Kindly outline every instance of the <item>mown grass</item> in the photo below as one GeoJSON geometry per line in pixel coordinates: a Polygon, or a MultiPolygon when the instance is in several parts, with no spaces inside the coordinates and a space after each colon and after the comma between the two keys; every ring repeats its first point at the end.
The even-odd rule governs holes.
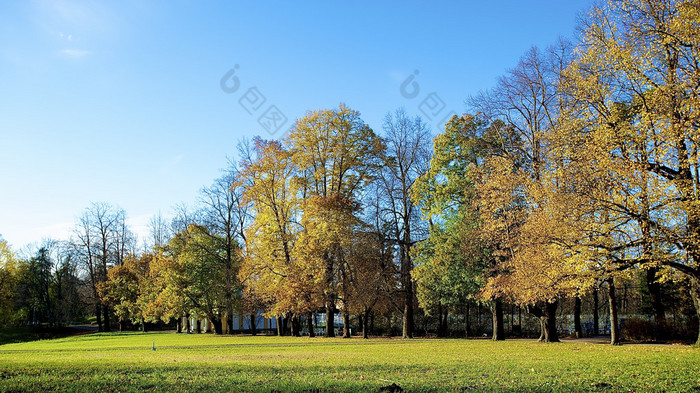
{"type": "Polygon", "coordinates": [[[443,340],[357,339],[293,338],[196,335],[180,335],[172,333],[107,333],[5,345],[0,346],[0,391],[89,391],[252,392],[295,391],[346,392],[378,392],[380,388],[394,382],[408,392],[497,391],[503,392],[648,391],[700,391],[700,349],[696,347],[627,345],[618,347],[575,342],[544,344],[531,341],[443,340]],[[151,349],[154,339],[157,351],[151,349]]]}

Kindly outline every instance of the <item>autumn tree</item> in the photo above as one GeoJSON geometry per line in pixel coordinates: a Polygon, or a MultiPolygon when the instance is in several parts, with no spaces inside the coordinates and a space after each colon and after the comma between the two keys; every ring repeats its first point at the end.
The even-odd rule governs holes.
{"type": "Polygon", "coordinates": [[[124,322],[129,321],[134,324],[140,324],[144,333],[146,329],[147,311],[150,302],[155,295],[150,278],[151,262],[154,258],[154,254],[145,254],[139,257],[131,256],[124,259],[123,263],[110,269],[107,275],[107,280],[98,284],[98,292],[103,303],[112,307],[119,321],[120,331],[123,330],[124,322]]]}
{"type": "MultiPolygon", "coordinates": [[[[675,271],[687,277],[691,283],[691,294],[698,310],[700,305],[700,271],[697,266],[700,234],[700,215],[697,208],[698,196],[698,101],[700,90],[700,69],[698,65],[698,5],[691,1],[656,1],[626,0],[608,3],[593,9],[583,27],[583,36],[577,58],[567,70],[567,93],[572,95],[571,126],[586,143],[572,149],[572,159],[582,160],[600,172],[606,171],[614,182],[607,195],[595,198],[613,217],[626,224],[627,235],[612,255],[617,268],[639,266],[649,271],[649,282],[656,283],[658,273],[675,271]]],[[[661,321],[663,309],[656,304],[657,321],[661,321]]]]}
{"type": "MultiPolygon", "coordinates": [[[[260,139],[254,139],[252,148],[253,156],[241,163],[242,168],[237,184],[243,187],[242,203],[246,205],[253,217],[252,221],[246,229],[247,244],[239,277],[246,287],[247,297],[258,297],[265,303],[270,304],[268,311],[269,315],[291,317],[315,310],[320,304],[313,295],[318,275],[300,269],[293,251],[301,228],[299,222],[301,204],[293,178],[296,173],[296,167],[288,150],[278,141],[264,141],[260,139]]],[[[277,318],[280,327],[281,318],[277,318]]]]}
{"type": "Polygon", "coordinates": [[[380,138],[361,120],[359,113],[341,104],[337,109],[310,112],[296,122],[289,135],[288,142],[293,161],[298,170],[297,179],[303,200],[302,231],[298,244],[302,244],[306,250],[298,248],[304,260],[299,263],[322,266],[322,283],[320,288],[324,298],[327,319],[326,336],[334,336],[333,323],[336,304],[339,295],[337,286],[339,269],[344,262],[344,243],[349,237],[347,231],[358,223],[359,199],[363,188],[376,177],[378,169],[381,165],[385,147],[380,138]]]}
{"type": "MultiPolygon", "coordinates": [[[[479,181],[480,217],[484,224],[485,239],[496,239],[502,264],[492,279],[498,280],[500,274],[509,274],[519,267],[515,264],[518,260],[516,253],[525,239],[521,237],[532,235],[520,227],[528,221],[530,214],[536,214],[546,200],[537,199],[543,195],[540,190],[556,187],[556,179],[544,176],[551,170],[555,170],[557,163],[551,160],[551,145],[548,138],[557,127],[565,100],[560,92],[561,72],[568,65],[571,52],[569,43],[561,41],[544,52],[534,47],[521,58],[518,64],[499,80],[495,88],[470,99],[470,104],[490,122],[500,121],[504,126],[498,128],[502,133],[498,140],[502,146],[493,145],[495,154],[485,160],[484,169],[479,181]]],[[[545,341],[558,341],[555,324],[555,319],[558,297],[565,294],[554,287],[550,287],[550,292],[525,301],[535,313],[544,315],[547,329],[543,332],[545,341]]],[[[528,244],[548,245],[551,239],[542,238],[528,244]]],[[[500,289],[488,293],[492,295],[507,295],[509,291],[500,289]]],[[[540,264],[558,263],[553,260],[544,261],[540,264]]],[[[516,283],[511,289],[517,291],[519,287],[516,283]]],[[[498,287],[503,287],[507,282],[501,281],[498,287]]]]}

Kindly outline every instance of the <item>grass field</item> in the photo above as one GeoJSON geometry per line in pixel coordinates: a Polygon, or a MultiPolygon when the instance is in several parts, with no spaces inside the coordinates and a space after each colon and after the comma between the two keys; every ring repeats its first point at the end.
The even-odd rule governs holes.
{"type": "Polygon", "coordinates": [[[376,392],[393,381],[407,392],[500,391],[504,392],[639,391],[700,391],[700,348],[684,346],[606,345],[571,342],[548,344],[526,341],[493,342],[485,340],[456,340],[344,339],[194,335],[180,335],[172,333],[105,333],[4,345],[0,346],[0,391],[92,391],[249,392],[301,391],[318,392],[376,392]],[[155,339],[156,351],[151,350],[155,339]]]}

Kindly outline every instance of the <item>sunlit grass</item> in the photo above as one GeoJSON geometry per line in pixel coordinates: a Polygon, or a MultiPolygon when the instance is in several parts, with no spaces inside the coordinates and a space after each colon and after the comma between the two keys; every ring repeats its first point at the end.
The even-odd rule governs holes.
{"type": "Polygon", "coordinates": [[[89,335],[0,346],[0,391],[139,391],[146,390],[169,391],[251,391],[255,392],[319,390],[333,392],[376,391],[394,381],[407,392],[460,391],[695,391],[700,388],[700,349],[694,347],[629,345],[618,347],[597,344],[577,343],[545,344],[528,341],[493,342],[485,340],[454,340],[344,339],[194,335],[167,333],[113,333],[89,335]],[[151,350],[155,339],[156,351],[151,350]]]}

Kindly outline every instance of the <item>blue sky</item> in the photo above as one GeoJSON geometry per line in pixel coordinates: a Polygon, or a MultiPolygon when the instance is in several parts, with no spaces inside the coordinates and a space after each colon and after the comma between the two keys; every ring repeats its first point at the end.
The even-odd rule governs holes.
{"type": "Polygon", "coordinates": [[[560,36],[573,38],[577,19],[592,3],[567,1],[301,2],[110,1],[53,1],[0,2],[0,233],[15,249],[46,237],[67,238],[76,218],[90,202],[105,201],[126,209],[134,232],[145,234],[147,220],[159,211],[168,216],[174,204],[195,202],[200,188],[209,184],[235,155],[237,142],[243,138],[281,136],[305,111],[333,107],[342,102],[361,112],[366,123],[379,132],[384,114],[403,106],[411,114],[427,113],[434,134],[439,131],[439,119],[451,112],[462,113],[466,97],[490,86],[532,45],[546,47],[560,36]],[[257,120],[275,111],[288,119],[272,135],[257,120]],[[401,94],[400,85],[417,70],[414,80],[419,88],[414,99],[401,94]],[[221,90],[222,77],[231,69],[235,73],[224,81],[230,92],[221,90]]]}

